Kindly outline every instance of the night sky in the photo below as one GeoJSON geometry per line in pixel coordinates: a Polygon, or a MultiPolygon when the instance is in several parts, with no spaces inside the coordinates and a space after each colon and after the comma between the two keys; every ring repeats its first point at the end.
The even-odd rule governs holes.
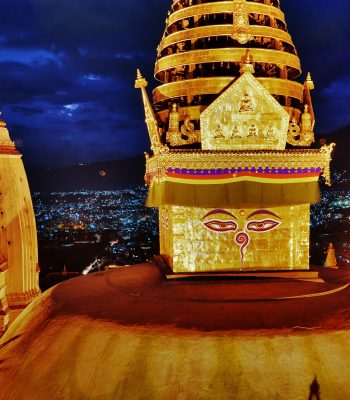
{"type": "MultiPolygon", "coordinates": [[[[172,0],[123,1],[117,0],[12,0],[1,2],[0,52],[0,70],[1,82],[0,105],[12,137],[28,164],[62,166],[85,162],[118,159],[140,154],[149,148],[140,93],[133,88],[137,67],[141,68],[143,74],[151,84],[157,47],[164,29],[166,14],[172,0]]],[[[310,69],[316,85],[313,98],[317,114],[316,133],[323,134],[350,124],[350,24],[350,0],[281,0],[282,9],[286,14],[288,26],[301,58],[304,74],[310,69]]]]}

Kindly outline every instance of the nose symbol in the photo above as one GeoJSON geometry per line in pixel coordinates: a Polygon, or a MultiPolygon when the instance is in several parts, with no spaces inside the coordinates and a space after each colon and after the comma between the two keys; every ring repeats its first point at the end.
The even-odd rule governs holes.
{"type": "Polygon", "coordinates": [[[250,238],[247,233],[243,232],[245,231],[241,231],[237,233],[235,237],[235,243],[239,245],[240,246],[241,264],[243,267],[244,263],[244,257],[246,250],[246,249],[250,242],[250,238]]]}

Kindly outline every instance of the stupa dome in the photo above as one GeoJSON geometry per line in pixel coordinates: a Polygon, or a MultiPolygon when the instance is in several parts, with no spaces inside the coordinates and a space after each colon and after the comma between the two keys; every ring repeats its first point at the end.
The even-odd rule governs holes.
{"type": "Polygon", "coordinates": [[[136,266],[114,269],[70,280],[58,285],[46,292],[17,318],[0,342],[1,354],[0,399],[22,400],[31,399],[158,399],[264,399],[303,400],[318,392],[322,399],[335,400],[350,398],[349,378],[350,334],[349,290],[346,282],[349,278],[349,271],[322,271],[321,275],[327,283],[286,281],[283,285],[276,281],[239,281],[224,279],[208,281],[188,280],[167,280],[155,265],[144,264],[136,266]]]}

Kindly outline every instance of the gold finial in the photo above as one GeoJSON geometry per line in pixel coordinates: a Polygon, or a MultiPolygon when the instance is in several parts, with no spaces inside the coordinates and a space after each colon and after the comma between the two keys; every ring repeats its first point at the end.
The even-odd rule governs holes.
{"type": "Polygon", "coordinates": [[[309,71],[306,78],[305,85],[310,89],[308,90],[313,90],[315,88],[314,83],[312,79],[311,74],[309,71]]]}
{"type": "Polygon", "coordinates": [[[332,159],[332,153],[336,144],[334,143],[329,144],[331,145],[323,145],[321,148],[321,153],[325,156],[325,160],[324,167],[322,174],[325,179],[325,182],[327,186],[331,186],[331,178],[330,163],[332,159]]]}
{"type": "Polygon", "coordinates": [[[137,78],[135,82],[135,88],[145,88],[148,84],[148,83],[144,77],[142,75],[140,69],[137,69],[137,78]]]}
{"type": "Polygon", "coordinates": [[[301,116],[301,129],[303,133],[312,132],[312,125],[311,116],[309,112],[309,106],[308,104],[304,104],[304,110],[301,116]]]}
{"type": "MultiPolygon", "coordinates": [[[[0,127],[6,127],[6,123],[1,117],[0,120],[0,127]]],[[[2,115],[2,111],[0,111],[0,118],[2,115]]]]}
{"type": "Polygon", "coordinates": [[[171,145],[176,146],[181,138],[179,127],[180,118],[177,107],[177,104],[174,102],[171,107],[172,108],[169,114],[169,125],[168,130],[166,134],[166,139],[171,145]]]}
{"type": "Polygon", "coordinates": [[[329,268],[338,269],[336,255],[333,243],[330,243],[329,245],[326,253],[327,255],[324,267],[329,268]]]}
{"type": "Polygon", "coordinates": [[[254,74],[255,70],[254,67],[253,58],[251,54],[249,49],[247,49],[246,52],[246,54],[242,57],[241,62],[240,74],[242,75],[243,73],[248,72],[252,74],[254,74]]]}

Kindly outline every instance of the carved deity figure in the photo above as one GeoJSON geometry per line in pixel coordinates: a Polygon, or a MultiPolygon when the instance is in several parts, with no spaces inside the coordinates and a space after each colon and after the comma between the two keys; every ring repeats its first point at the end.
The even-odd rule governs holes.
{"type": "Polygon", "coordinates": [[[245,93],[240,103],[239,111],[240,113],[247,112],[253,112],[254,110],[253,106],[252,101],[248,93],[245,93]]]}
{"type": "Polygon", "coordinates": [[[312,127],[311,116],[309,112],[309,106],[306,104],[305,103],[304,110],[304,111],[301,117],[301,128],[303,133],[310,132],[312,131],[312,127]]]}
{"type": "Polygon", "coordinates": [[[270,123],[266,131],[265,139],[271,139],[269,140],[275,139],[275,130],[274,125],[273,127],[270,123]]]}
{"type": "Polygon", "coordinates": [[[253,137],[257,138],[258,136],[258,126],[257,128],[256,124],[251,124],[248,131],[248,138],[252,138],[253,137]]]}
{"type": "Polygon", "coordinates": [[[237,125],[236,124],[233,128],[231,138],[233,139],[237,139],[242,138],[240,131],[237,125]]]}
{"type": "Polygon", "coordinates": [[[215,134],[214,138],[217,139],[225,138],[225,135],[224,137],[223,132],[221,124],[218,124],[216,130],[215,129],[215,134]]]}

